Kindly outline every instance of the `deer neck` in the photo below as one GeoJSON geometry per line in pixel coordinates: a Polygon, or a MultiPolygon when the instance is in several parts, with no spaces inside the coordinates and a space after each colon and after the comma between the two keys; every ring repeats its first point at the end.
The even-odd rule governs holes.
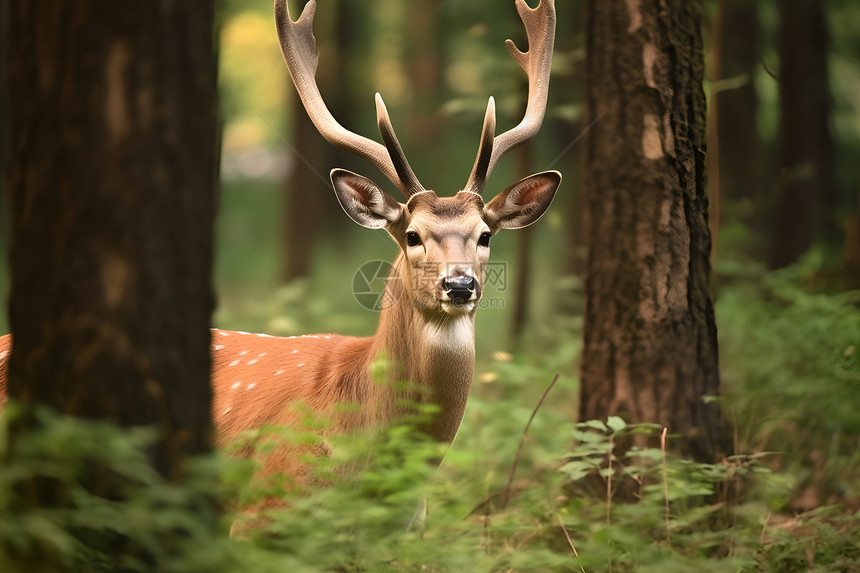
{"type": "Polygon", "coordinates": [[[434,439],[449,442],[453,441],[462,419],[472,384],[475,364],[475,331],[474,312],[456,317],[416,308],[407,284],[409,274],[404,256],[399,254],[386,288],[391,305],[382,311],[376,338],[376,356],[385,356],[393,366],[388,382],[396,398],[408,398],[421,403],[435,404],[440,408],[425,428],[434,439]],[[412,385],[416,392],[402,391],[403,380],[412,385]]]}

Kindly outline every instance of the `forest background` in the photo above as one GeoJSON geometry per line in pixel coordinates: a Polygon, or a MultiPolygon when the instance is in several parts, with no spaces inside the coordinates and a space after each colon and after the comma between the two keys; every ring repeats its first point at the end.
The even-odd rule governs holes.
{"type": "MultiPolygon", "coordinates": [[[[355,569],[432,563],[438,570],[479,562],[487,570],[563,570],[572,563],[585,570],[630,566],[663,570],[707,563],[708,570],[856,570],[860,499],[860,293],[860,173],[855,160],[860,154],[860,6],[848,0],[821,2],[706,1],[705,43],[710,224],[713,243],[712,289],[719,332],[722,409],[732,428],[734,457],[711,464],[676,459],[660,473],[659,439],[653,428],[628,426],[618,418],[591,422],[599,438],[586,438],[578,417],[578,358],[582,348],[585,256],[582,202],[584,114],[584,11],[581,3],[561,0],[547,123],[524,157],[506,159],[495,172],[490,186],[516,180],[519,171],[561,170],[566,178],[548,215],[526,236],[499,234],[491,258],[504,264],[506,277],[484,295],[502,303],[479,310],[476,385],[458,440],[434,495],[446,486],[459,494],[442,500],[441,521],[460,534],[458,541],[430,523],[427,535],[452,547],[447,556],[426,555],[415,540],[379,533],[391,524],[383,518],[321,557],[331,532],[351,527],[326,514],[299,512],[281,525],[281,550],[301,563],[355,563],[355,569]],[[637,430],[652,432],[640,458],[655,458],[656,467],[634,458],[623,476],[612,473],[614,438],[637,430]],[[640,483],[641,504],[626,504],[612,498],[611,476],[640,483]],[[673,516],[663,535],[663,483],[672,485],[673,516]],[[517,472],[515,509],[506,508],[512,463],[517,472]],[[376,535],[384,545],[378,556],[359,546],[376,535]],[[534,413],[522,459],[513,452],[534,413]],[[535,405],[557,373],[559,378],[535,415],[535,405]],[[794,85],[788,62],[805,67],[794,85]]],[[[215,282],[218,299],[215,326],[285,335],[316,332],[368,335],[378,317],[356,302],[353,274],[367,261],[392,259],[397,247],[383,234],[357,229],[341,211],[328,182],[327,170],[340,166],[376,177],[363,163],[329,148],[313,130],[308,131],[279,51],[269,2],[229,0],[221,5],[219,81],[222,130],[221,187],[216,230],[215,282]]],[[[382,92],[413,167],[428,187],[450,194],[462,186],[471,166],[488,94],[496,97],[502,127],[516,122],[524,96],[521,72],[501,48],[505,38],[520,39],[520,24],[512,5],[490,10],[485,2],[328,0],[318,12],[315,29],[321,56],[319,82],[336,117],[359,134],[375,134],[373,93],[382,92]]],[[[355,489],[332,489],[306,503],[364,505],[355,489]]]]}

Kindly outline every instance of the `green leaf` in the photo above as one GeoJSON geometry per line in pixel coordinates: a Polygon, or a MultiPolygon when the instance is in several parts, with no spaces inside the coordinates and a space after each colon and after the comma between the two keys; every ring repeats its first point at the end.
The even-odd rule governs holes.
{"type": "Polygon", "coordinates": [[[610,416],[607,420],[606,424],[612,429],[612,431],[617,433],[623,431],[627,427],[627,423],[623,419],[618,416],[610,416]]]}
{"type": "Polygon", "coordinates": [[[584,425],[591,428],[596,429],[603,432],[607,432],[608,429],[605,423],[600,420],[589,420],[585,422],[584,421],[584,425]]]}

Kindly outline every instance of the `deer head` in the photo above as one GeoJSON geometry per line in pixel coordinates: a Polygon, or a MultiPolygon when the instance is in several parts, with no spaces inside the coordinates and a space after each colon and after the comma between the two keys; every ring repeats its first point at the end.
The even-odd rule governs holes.
{"type": "Polygon", "coordinates": [[[529,49],[522,53],[510,39],[505,42],[510,53],[528,75],[529,93],[525,115],[517,126],[495,137],[495,100],[489,99],[477,157],[466,185],[452,196],[440,196],[422,185],[409,165],[395,133],[382,97],[376,93],[377,122],[384,145],[346,130],[332,116],[322,98],[315,80],[318,59],[312,25],[317,2],[309,1],[298,20],[292,22],[286,0],[275,0],[275,7],[278,32],[283,56],[300,97],[310,118],[323,137],[332,144],[368,159],[401,191],[407,201],[402,204],[368,178],[342,169],[331,171],[332,184],[340,204],[353,221],[367,228],[383,228],[394,238],[401,250],[400,276],[415,309],[425,313],[447,316],[473,313],[481,296],[491,237],[499,230],[522,228],[535,222],[547,209],[561,180],[560,172],[549,171],[527,177],[510,186],[486,204],[482,195],[486,182],[499,159],[510,150],[534,136],[542,124],[547,99],[555,26],[554,0],[542,0],[534,10],[523,0],[515,2],[527,33],[529,49]]]}

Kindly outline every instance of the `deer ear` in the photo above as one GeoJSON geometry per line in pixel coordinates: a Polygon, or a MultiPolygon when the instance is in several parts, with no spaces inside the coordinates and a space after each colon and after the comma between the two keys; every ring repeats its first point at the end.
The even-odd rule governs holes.
{"type": "Polygon", "coordinates": [[[352,220],[364,227],[375,229],[384,228],[401,218],[404,208],[398,201],[382,190],[371,180],[355,173],[342,169],[333,169],[330,175],[336,195],[342,207],[352,220]]]}
{"type": "Polygon", "coordinates": [[[512,229],[522,228],[532,224],[540,218],[549,206],[561,181],[561,174],[556,171],[548,171],[527,177],[512,185],[503,191],[489,202],[484,209],[487,222],[494,231],[499,228],[512,229]]]}

